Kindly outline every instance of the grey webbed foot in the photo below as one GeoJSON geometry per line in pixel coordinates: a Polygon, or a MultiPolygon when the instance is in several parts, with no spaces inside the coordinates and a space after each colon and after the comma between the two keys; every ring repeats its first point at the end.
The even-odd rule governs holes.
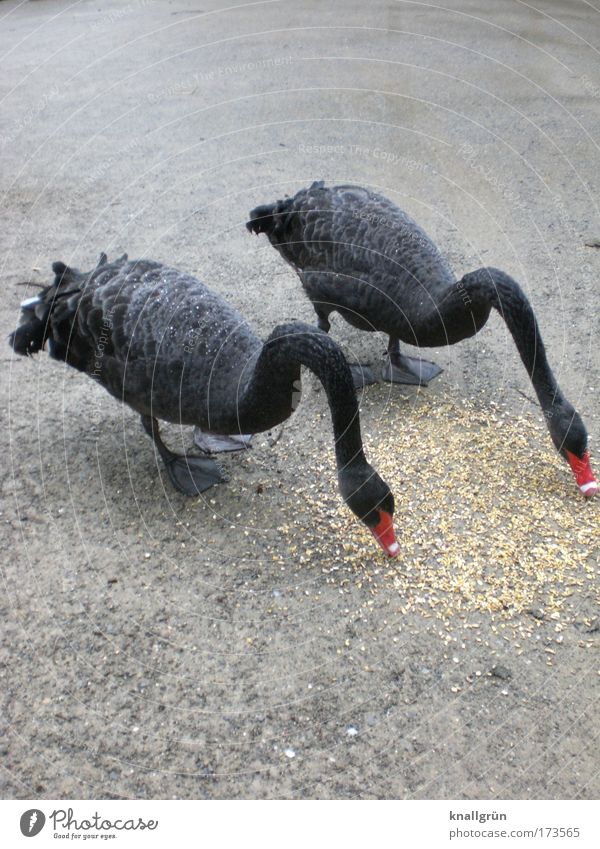
{"type": "Polygon", "coordinates": [[[429,382],[441,373],[443,369],[434,363],[429,361],[397,354],[393,358],[387,357],[382,371],[382,378],[386,381],[393,383],[414,385],[427,386],[429,382]]]}
{"type": "Polygon", "coordinates": [[[164,463],[171,481],[177,490],[187,496],[195,496],[215,485],[227,480],[216,463],[211,459],[206,457],[184,456],[176,456],[164,463]]]}
{"type": "Polygon", "coordinates": [[[194,445],[207,454],[211,454],[237,451],[251,448],[252,434],[234,434],[229,436],[216,434],[201,430],[198,426],[194,430],[194,445]]]}
{"type": "Polygon", "coordinates": [[[158,452],[165,465],[166,470],[173,485],[179,492],[193,497],[215,485],[227,480],[220,468],[215,461],[207,457],[200,457],[174,454],[163,442],[160,435],[160,430],[157,420],[147,415],[141,415],[141,422],[147,434],[151,437],[158,452]]]}
{"type": "Polygon", "coordinates": [[[369,385],[377,383],[377,381],[371,369],[368,365],[354,364],[349,364],[352,375],[354,386],[357,390],[369,385]]]}

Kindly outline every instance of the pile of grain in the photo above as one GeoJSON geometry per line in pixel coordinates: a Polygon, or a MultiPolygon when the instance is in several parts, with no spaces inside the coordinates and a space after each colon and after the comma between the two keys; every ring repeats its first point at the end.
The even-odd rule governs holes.
{"type": "Polygon", "coordinates": [[[371,593],[394,590],[404,612],[414,609],[443,618],[469,611],[503,611],[509,616],[542,604],[547,617],[559,620],[564,602],[577,590],[600,601],[600,534],[598,516],[599,499],[585,500],[578,491],[567,464],[555,452],[543,423],[532,416],[514,416],[493,405],[482,408],[474,402],[433,398],[421,393],[409,403],[399,394],[388,401],[384,418],[375,392],[362,405],[365,441],[371,462],[390,485],[396,497],[396,528],[401,551],[396,560],[386,561],[368,531],[345,508],[332,486],[333,464],[326,461],[293,489],[298,518],[280,527],[281,541],[270,549],[273,561],[295,559],[326,572],[329,580],[343,587],[351,582],[371,593]],[[306,516],[319,517],[308,524],[306,516]]]}

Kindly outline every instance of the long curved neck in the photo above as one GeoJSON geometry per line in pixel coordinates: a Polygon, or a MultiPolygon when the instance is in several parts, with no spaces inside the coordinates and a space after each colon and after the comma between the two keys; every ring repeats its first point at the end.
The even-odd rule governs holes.
{"type": "Polygon", "coordinates": [[[256,432],[267,429],[284,420],[293,412],[300,388],[300,365],[306,366],[319,378],[326,392],[330,408],[335,439],[335,448],[338,471],[355,464],[366,464],[362,443],[359,414],[351,373],[344,356],[335,343],[325,334],[304,323],[290,323],[277,326],[263,346],[239,403],[239,419],[243,432],[256,432]]]}
{"type": "Polygon", "coordinates": [[[488,301],[502,316],[512,336],[521,358],[531,380],[543,410],[549,412],[553,407],[567,403],[556,380],[548,362],[544,345],[534,312],[525,294],[517,282],[507,274],[495,268],[486,267],[470,273],[463,278],[463,282],[467,285],[469,293],[483,295],[488,301]]]}

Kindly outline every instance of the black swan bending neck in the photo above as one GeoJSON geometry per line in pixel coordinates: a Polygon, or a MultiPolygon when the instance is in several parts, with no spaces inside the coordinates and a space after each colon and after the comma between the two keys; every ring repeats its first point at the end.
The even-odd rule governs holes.
{"type": "Polygon", "coordinates": [[[318,377],[326,392],[331,413],[338,469],[357,463],[366,463],[362,442],[358,406],[350,373],[344,356],[332,340],[322,332],[302,323],[281,324],[273,331],[258,354],[252,373],[239,404],[239,421],[241,429],[248,432],[265,430],[282,421],[292,413],[300,390],[300,368],[303,364],[318,377]]]}

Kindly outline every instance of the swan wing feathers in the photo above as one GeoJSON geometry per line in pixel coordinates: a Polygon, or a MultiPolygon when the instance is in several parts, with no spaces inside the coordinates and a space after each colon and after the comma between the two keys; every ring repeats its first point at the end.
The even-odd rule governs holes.
{"type": "Polygon", "coordinates": [[[298,270],[334,272],[344,280],[371,279],[375,273],[385,286],[386,277],[391,285],[399,279],[425,279],[435,277],[451,277],[450,269],[433,242],[413,219],[388,199],[365,188],[351,185],[341,185],[328,188],[322,183],[314,183],[311,187],[301,190],[293,197],[253,210],[248,227],[256,232],[266,232],[272,244],[287,261],[298,270]],[[255,220],[262,210],[265,217],[255,225],[255,220]]]}
{"type": "Polygon", "coordinates": [[[44,338],[37,337],[35,350],[39,350],[47,339],[49,354],[90,375],[113,394],[141,412],[146,412],[150,405],[157,416],[170,419],[174,407],[180,407],[180,419],[198,420],[197,409],[186,415],[185,404],[202,404],[202,388],[211,383],[211,398],[220,391],[225,395],[235,374],[262,345],[241,315],[201,281],[185,273],[150,260],[129,261],[127,255],[109,264],[104,255],[93,271],[84,273],[60,263],[54,263],[55,281],[28,304],[22,306],[21,324],[10,339],[17,353],[33,353],[33,348],[18,350],[14,340],[20,332],[25,340],[27,328],[42,326],[44,338]]]}

